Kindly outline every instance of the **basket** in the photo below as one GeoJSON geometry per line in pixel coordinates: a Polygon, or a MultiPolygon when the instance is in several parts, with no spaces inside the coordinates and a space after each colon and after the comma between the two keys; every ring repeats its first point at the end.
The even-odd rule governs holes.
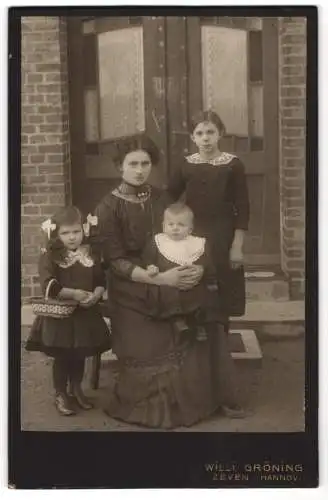
{"type": "Polygon", "coordinates": [[[48,284],[45,293],[45,297],[32,297],[29,301],[32,306],[32,310],[35,315],[39,316],[43,316],[50,317],[58,319],[63,319],[69,317],[74,311],[77,305],[77,302],[72,300],[67,300],[49,299],[49,292],[51,287],[56,281],[55,279],[51,279],[48,284]]]}

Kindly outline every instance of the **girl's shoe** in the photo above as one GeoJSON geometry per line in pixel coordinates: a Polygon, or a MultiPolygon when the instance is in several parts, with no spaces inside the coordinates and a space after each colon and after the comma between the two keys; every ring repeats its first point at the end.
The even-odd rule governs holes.
{"type": "Polygon", "coordinates": [[[87,410],[91,409],[94,407],[93,405],[84,394],[80,386],[73,386],[71,396],[73,396],[77,403],[82,409],[87,410]]]}
{"type": "Polygon", "coordinates": [[[70,406],[68,398],[66,394],[58,393],[55,398],[55,405],[58,412],[61,416],[68,416],[75,415],[76,413],[70,406]]]}

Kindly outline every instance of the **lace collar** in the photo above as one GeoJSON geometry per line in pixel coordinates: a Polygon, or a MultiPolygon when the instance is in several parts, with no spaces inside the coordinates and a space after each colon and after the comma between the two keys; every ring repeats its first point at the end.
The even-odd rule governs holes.
{"type": "Polygon", "coordinates": [[[186,239],[178,241],[171,240],[165,233],[160,233],[155,236],[155,242],[159,252],[168,260],[179,265],[186,265],[191,264],[198,260],[204,253],[205,249],[205,238],[202,238],[190,235],[186,239]]]}
{"type": "Polygon", "coordinates": [[[214,158],[206,160],[202,158],[201,159],[200,153],[196,153],[188,156],[186,156],[186,160],[190,163],[197,164],[205,163],[210,164],[216,166],[229,164],[236,156],[229,153],[223,152],[218,156],[214,158]]]}
{"type": "Polygon", "coordinates": [[[133,186],[124,182],[122,182],[117,188],[113,190],[112,194],[120,198],[136,203],[143,203],[149,199],[151,192],[151,187],[147,184],[140,186],[133,186]]]}
{"type": "Polygon", "coordinates": [[[68,250],[68,251],[66,256],[64,262],[59,263],[59,266],[63,268],[67,268],[72,266],[76,263],[79,262],[82,266],[87,267],[91,267],[95,264],[94,263],[93,259],[91,258],[89,254],[89,250],[87,246],[82,246],[75,250],[76,251],[68,250]]]}

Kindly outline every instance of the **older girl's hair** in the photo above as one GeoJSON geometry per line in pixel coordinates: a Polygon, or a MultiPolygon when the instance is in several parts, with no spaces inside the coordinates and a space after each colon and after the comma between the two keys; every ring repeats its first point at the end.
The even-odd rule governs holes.
{"type": "Polygon", "coordinates": [[[113,156],[113,160],[116,166],[121,166],[127,154],[132,152],[141,150],[146,152],[149,156],[153,165],[156,165],[159,161],[159,151],[157,147],[153,141],[147,136],[143,135],[139,136],[135,136],[124,139],[116,143],[115,150],[113,156]]]}
{"type": "Polygon", "coordinates": [[[192,134],[199,123],[208,122],[212,123],[216,126],[218,130],[220,135],[222,136],[226,134],[226,129],[224,124],[219,115],[215,112],[211,110],[206,110],[208,111],[201,111],[195,114],[192,118],[190,124],[190,133],[192,134]]]}

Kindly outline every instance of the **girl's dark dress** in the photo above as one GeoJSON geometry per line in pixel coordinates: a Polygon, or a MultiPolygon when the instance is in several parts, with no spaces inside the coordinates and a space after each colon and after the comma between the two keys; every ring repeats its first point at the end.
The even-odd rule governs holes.
{"type": "Polygon", "coordinates": [[[147,285],[131,281],[131,274],[135,265],[142,265],[142,253],[148,238],[154,233],[160,232],[160,227],[166,202],[160,192],[153,188],[147,199],[138,198],[137,193],[129,194],[132,188],[128,186],[107,195],[96,209],[105,260],[110,267],[109,295],[113,341],[113,349],[119,360],[119,373],[105,410],[108,415],[124,421],[154,428],[171,428],[185,425],[189,426],[211,414],[221,404],[235,403],[235,394],[230,383],[231,367],[231,357],[227,355],[226,336],[217,334],[217,329],[213,327],[206,342],[196,342],[194,338],[186,339],[177,345],[171,322],[153,319],[147,314],[147,285]]]}
{"type": "Polygon", "coordinates": [[[222,310],[227,319],[231,316],[242,316],[245,311],[245,285],[243,268],[232,270],[229,264],[229,253],[236,229],[247,230],[249,219],[249,200],[244,165],[236,156],[226,153],[207,161],[202,160],[199,153],[197,153],[186,157],[174,171],[169,182],[168,193],[175,201],[185,192],[185,202],[194,211],[194,234],[208,238],[211,245],[211,251],[216,268],[220,294],[223,298],[222,310]]]}
{"type": "MultiPolygon", "coordinates": [[[[34,322],[25,348],[30,351],[40,351],[52,357],[56,357],[71,352],[76,356],[85,357],[109,350],[112,346],[107,326],[102,316],[98,304],[87,308],[77,307],[71,316],[67,318],[59,319],[38,316],[34,322]]],[[[92,292],[98,286],[105,287],[105,275],[98,261],[89,268],[77,261],[69,267],[63,268],[59,264],[52,262],[48,252],[41,255],[39,263],[39,274],[41,286],[44,294],[50,280],[55,278],[58,282],[50,288],[50,296],[56,297],[62,287],[84,290],[92,292]]]]}

